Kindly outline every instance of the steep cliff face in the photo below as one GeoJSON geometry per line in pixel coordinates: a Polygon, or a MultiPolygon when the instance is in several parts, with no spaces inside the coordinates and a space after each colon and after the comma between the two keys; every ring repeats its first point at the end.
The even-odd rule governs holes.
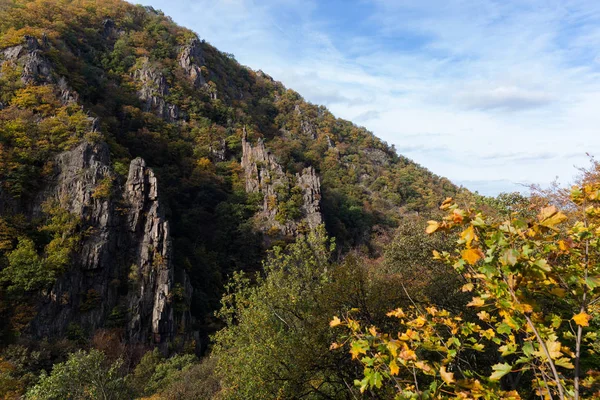
{"type": "Polygon", "coordinates": [[[241,165],[244,170],[247,193],[259,193],[263,195],[263,203],[260,211],[255,217],[258,228],[270,234],[278,233],[288,236],[297,235],[301,230],[314,229],[323,222],[320,207],[321,192],[320,187],[320,180],[313,167],[306,168],[300,173],[294,175],[286,174],[273,155],[266,148],[261,138],[255,146],[251,146],[244,135],[242,145],[243,152],[241,165]],[[284,214],[285,210],[290,207],[294,208],[289,213],[284,214]]]}
{"type": "Polygon", "coordinates": [[[137,93],[142,103],[142,107],[144,111],[156,113],[159,116],[170,122],[176,121],[179,117],[179,111],[178,107],[165,101],[165,97],[169,95],[169,88],[166,80],[163,74],[159,71],[146,59],[144,59],[140,68],[135,70],[134,77],[140,84],[140,88],[137,93]]]}
{"type": "Polygon", "coordinates": [[[179,57],[179,63],[180,65],[190,78],[194,86],[197,87],[207,85],[202,73],[201,67],[205,66],[205,62],[200,42],[197,38],[193,38],[186,46],[184,46],[179,57]]]}
{"type": "MultiPolygon", "coordinates": [[[[74,252],[72,265],[66,273],[60,277],[50,292],[45,295],[29,328],[34,337],[63,336],[73,323],[90,332],[105,326],[125,326],[129,341],[161,343],[174,337],[176,318],[173,310],[175,279],[175,273],[171,260],[171,242],[169,224],[165,219],[159,200],[156,176],[151,169],[147,167],[143,159],[137,158],[131,162],[127,182],[121,187],[110,167],[109,153],[107,145],[84,142],[72,150],[58,155],[55,159],[55,170],[46,187],[37,197],[32,207],[32,217],[41,216],[41,205],[49,200],[57,201],[60,206],[79,218],[79,231],[83,233],[79,248],[74,252]]],[[[181,286],[184,290],[182,301],[191,296],[191,288],[183,272],[181,286]]]]}
{"type": "Polygon", "coordinates": [[[130,207],[127,216],[128,239],[131,245],[133,263],[130,271],[138,280],[129,296],[129,308],[131,315],[128,326],[129,334],[138,340],[144,340],[151,333],[156,343],[174,337],[174,317],[171,299],[174,282],[174,270],[171,263],[171,242],[169,224],[164,217],[158,197],[157,180],[152,170],[147,167],[144,159],[136,158],[131,162],[127,181],[125,185],[124,198],[130,207]]]}

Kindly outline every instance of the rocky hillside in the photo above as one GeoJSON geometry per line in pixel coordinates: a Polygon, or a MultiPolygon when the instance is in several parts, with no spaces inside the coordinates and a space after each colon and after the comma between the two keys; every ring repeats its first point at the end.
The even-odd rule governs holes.
{"type": "Polygon", "coordinates": [[[117,0],[91,1],[17,0],[0,4],[0,317],[3,321],[0,342],[9,341],[23,334],[38,337],[85,336],[102,327],[120,327],[131,342],[164,343],[210,331],[225,280],[235,270],[258,270],[266,247],[287,241],[324,223],[329,234],[336,238],[340,253],[356,248],[375,255],[373,237],[391,229],[407,214],[429,212],[458,188],[400,155],[364,128],[334,117],[325,107],[314,105],[262,72],[252,71],[155,10],[117,0]]]}

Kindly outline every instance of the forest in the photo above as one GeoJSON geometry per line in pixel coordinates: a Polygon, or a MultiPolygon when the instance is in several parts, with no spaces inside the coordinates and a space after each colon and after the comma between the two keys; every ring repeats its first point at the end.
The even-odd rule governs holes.
{"type": "Polygon", "coordinates": [[[407,158],[365,128],[336,117],[326,108],[309,102],[262,71],[252,71],[158,10],[117,0],[0,0],[0,399],[583,399],[600,397],[598,301],[600,297],[600,164],[593,159],[570,188],[555,186],[488,197],[457,186],[407,158]]]}

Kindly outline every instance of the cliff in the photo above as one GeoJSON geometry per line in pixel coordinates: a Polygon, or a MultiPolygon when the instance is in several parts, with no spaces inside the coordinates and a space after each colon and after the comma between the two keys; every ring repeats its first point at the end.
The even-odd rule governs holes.
{"type": "Polygon", "coordinates": [[[177,320],[186,319],[183,315],[176,316],[173,307],[175,301],[186,301],[192,295],[185,272],[180,273],[180,286],[186,290],[183,299],[174,298],[173,293],[176,283],[175,272],[171,259],[172,248],[169,225],[165,217],[160,203],[156,176],[140,157],[131,162],[126,182],[121,185],[110,166],[109,150],[107,144],[83,142],[72,150],[57,155],[54,160],[54,171],[45,187],[31,206],[31,218],[42,217],[41,205],[53,200],[78,219],[78,231],[84,233],[78,247],[72,256],[72,265],[43,296],[28,329],[35,337],[57,337],[65,335],[69,327],[76,324],[88,333],[105,326],[125,325],[128,340],[134,342],[160,343],[172,339],[176,332],[177,320]]]}
{"type": "Polygon", "coordinates": [[[266,149],[263,141],[260,138],[254,147],[249,143],[244,135],[242,139],[242,154],[241,165],[244,170],[245,184],[247,193],[258,193],[262,195],[262,207],[255,217],[258,228],[271,235],[280,234],[287,236],[293,236],[314,229],[324,222],[320,210],[321,193],[320,188],[320,180],[313,167],[304,168],[301,172],[294,175],[286,174],[274,156],[266,149]],[[289,204],[293,209],[286,213],[284,207],[289,204]]]}

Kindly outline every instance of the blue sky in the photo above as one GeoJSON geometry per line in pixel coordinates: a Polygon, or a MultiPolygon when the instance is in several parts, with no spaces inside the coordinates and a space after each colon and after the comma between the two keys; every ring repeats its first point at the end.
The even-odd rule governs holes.
{"type": "Polygon", "coordinates": [[[588,166],[587,153],[600,155],[600,2],[585,0],[410,0],[143,0],[142,4],[161,9],[178,23],[194,30],[203,38],[223,51],[233,53],[238,61],[256,70],[261,69],[314,103],[326,105],[335,115],[365,126],[405,155],[437,173],[480,193],[495,195],[503,191],[522,190],[521,184],[537,183],[545,185],[557,178],[565,185],[578,173],[575,167],[588,166]]]}

